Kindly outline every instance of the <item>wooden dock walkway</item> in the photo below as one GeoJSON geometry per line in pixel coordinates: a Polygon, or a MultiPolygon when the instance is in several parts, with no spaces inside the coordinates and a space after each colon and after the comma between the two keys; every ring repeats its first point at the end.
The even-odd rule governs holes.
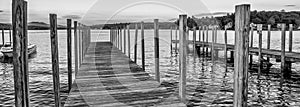
{"type": "MultiPolygon", "coordinates": [[[[282,58],[281,57],[281,50],[269,49],[262,49],[262,55],[268,57],[278,59],[282,58]]],[[[300,62],[300,53],[298,52],[292,52],[286,51],[285,56],[286,54],[286,60],[292,62],[300,62]]],[[[259,48],[255,47],[249,47],[249,54],[255,55],[259,55],[259,48]]],[[[202,46],[202,48],[204,43],[204,47],[210,47],[209,48],[213,45],[212,44],[211,42],[206,43],[208,42],[201,42],[197,41],[195,45],[202,46]]],[[[216,50],[223,50],[225,48],[225,44],[219,43],[214,43],[214,46],[216,50]]],[[[227,50],[230,51],[234,51],[234,45],[230,44],[227,45],[227,50]]],[[[172,40],[172,43],[178,43],[178,40],[172,40]]],[[[193,41],[191,40],[190,39],[189,44],[193,44],[193,41]]]]}
{"type": "Polygon", "coordinates": [[[83,62],[79,70],[73,83],[72,88],[70,92],[67,100],[64,106],[95,106],[102,107],[111,106],[115,107],[122,106],[164,106],[168,107],[187,106],[183,103],[181,103],[178,97],[178,90],[176,93],[174,88],[163,85],[153,79],[149,74],[142,70],[142,68],[135,63],[119,50],[115,47],[109,42],[95,42],[91,43],[84,58],[83,62]]]}

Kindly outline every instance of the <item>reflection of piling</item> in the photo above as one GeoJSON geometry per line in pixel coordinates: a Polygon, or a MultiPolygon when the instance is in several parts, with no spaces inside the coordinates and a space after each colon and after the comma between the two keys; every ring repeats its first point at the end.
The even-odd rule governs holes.
{"type": "Polygon", "coordinates": [[[248,27],[250,24],[250,5],[246,4],[242,4],[244,5],[240,5],[236,6],[235,17],[235,32],[236,30],[235,37],[235,49],[234,74],[234,104],[233,102],[234,107],[243,107],[247,106],[247,96],[248,90],[247,92],[248,80],[248,62],[249,42],[249,38],[248,31],[249,31],[248,27]]]}

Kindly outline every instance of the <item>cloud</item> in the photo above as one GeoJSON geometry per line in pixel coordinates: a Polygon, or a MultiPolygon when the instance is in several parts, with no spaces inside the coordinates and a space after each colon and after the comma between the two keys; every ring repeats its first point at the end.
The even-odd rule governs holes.
{"type": "Polygon", "coordinates": [[[64,19],[81,19],[81,16],[77,15],[65,15],[61,17],[64,19]]]}
{"type": "Polygon", "coordinates": [[[297,5],[288,4],[290,5],[283,5],[286,7],[295,7],[297,5]]]}
{"type": "Polygon", "coordinates": [[[215,16],[222,15],[226,15],[228,13],[226,12],[217,12],[213,13],[204,13],[193,15],[196,17],[210,16],[215,16]]]}

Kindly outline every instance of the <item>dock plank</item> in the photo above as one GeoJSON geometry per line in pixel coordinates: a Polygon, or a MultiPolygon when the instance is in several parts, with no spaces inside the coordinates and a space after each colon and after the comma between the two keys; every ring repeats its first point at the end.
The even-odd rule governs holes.
{"type": "Polygon", "coordinates": [[[155,81],[149,74],[142,70],[142,68],[136,64],[124,54],[110,43],[106,42],[95,42],[90,45],[84,58],[83,63],[80,68],[72,85],[72,88],[69,94],[64,106],[68,107],[77,106],[82,106],[87,107],[91,106],[110,107],[123,106],[121,107],[142,106],[140,107],[149,106],[176,107],[185,107],[186,105],[179,100],[178,95],[174,88],[166,84],[155,81]]]}

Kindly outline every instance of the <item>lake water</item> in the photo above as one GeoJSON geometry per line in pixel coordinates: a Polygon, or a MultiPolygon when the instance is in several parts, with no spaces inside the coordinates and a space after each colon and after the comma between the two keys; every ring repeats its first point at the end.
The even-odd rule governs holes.
{"type": "MultiPolygon", "coordinates": [[[[196,62],[194,62],[192,54],[189,54],[188,60],[187,85],[187,97],[189,101],[188,106],[232,106],[233,98],[233,68],[229,67],[226,73],[222,57],[223,55],[221,51],[219,55],[221,58],[213,64],[208,58],[196,58],[196,62]]],[[[292,67],[292,75],[290,79],[284,79],[280,78],[280,62],[275,62],[275,58],[270,60],[274,64],[269,72],[263,72],[259,79],[255,70],[251,70],[249,73],[249,86],[248,105],[253,106],[264,106],[268,107],[279,106],[300,106],[300,77],[299,73],[300,69],[300,63],[294,63],[292,67]]],[[[34,58],[31,58],[29,62],[29,69],[30,101],[32,106],[53,106],[54,102],[52,78],[51,55],[50,40],[49,31],[45,30],[41,30],[37,31],[29,31],[29,42],[37,45],[37,53],[34,58]]],[[[179,77],[178,58],[174,53],[170,55],[170,30],[160,30],[160,69],[162,81],[168,82],[175,88],[177,88],[179,77]]],[[[0,63],[0,106],[13,106],[14,104],[13,66],[11,63],[0,63]]],[[[66,42],[66,31],[59,31],[59,46],[60,76],[62,99],[63,102],[66,98],[67,94],[67,65],[66,42]]],[[[153,40],[154,30],[145,30],[146,71],[149,72],[154,77],[154,42],[153,40]]],[[[92,30],[92,41],[109,41],[109,31],[92,30]]],[[[271,49],[280,49],[281,36],[279,31],[272,31],[271,49]]],[[[294,32],[293,49],[296,52],[300,52],[300,37],[297,37],[300,33],[299,31],[294,32]]],[[[234,44],[234,32],[230,31],[228,33],[228,40],[230,44],[234,44]]],[[[218,43],[224,43],[223,35],[224,31],[218,31],[218,43]]],[[[138,44],[138,64],[141,65],[140,42],[138,44]]],[[[254,46],[258,46],[258,37],[255,31],[254,40],[254,46]]],[[[266,32],[263,32],[263,47],[266,47],[266,32]]],[[[131,41],[134,41],[134,29],[131,32],[131,41]]],[[[131,52],[133,57],[133,42],[131,42],[131,52]]],[[[190,38],[192,38],[192,32],[190,32],[190,38]]],[[[10,40],[7,36],[5,39],[10,40]]],[[[287,39],[286,43],[288,43],[288,35],[287,39]]]]}

